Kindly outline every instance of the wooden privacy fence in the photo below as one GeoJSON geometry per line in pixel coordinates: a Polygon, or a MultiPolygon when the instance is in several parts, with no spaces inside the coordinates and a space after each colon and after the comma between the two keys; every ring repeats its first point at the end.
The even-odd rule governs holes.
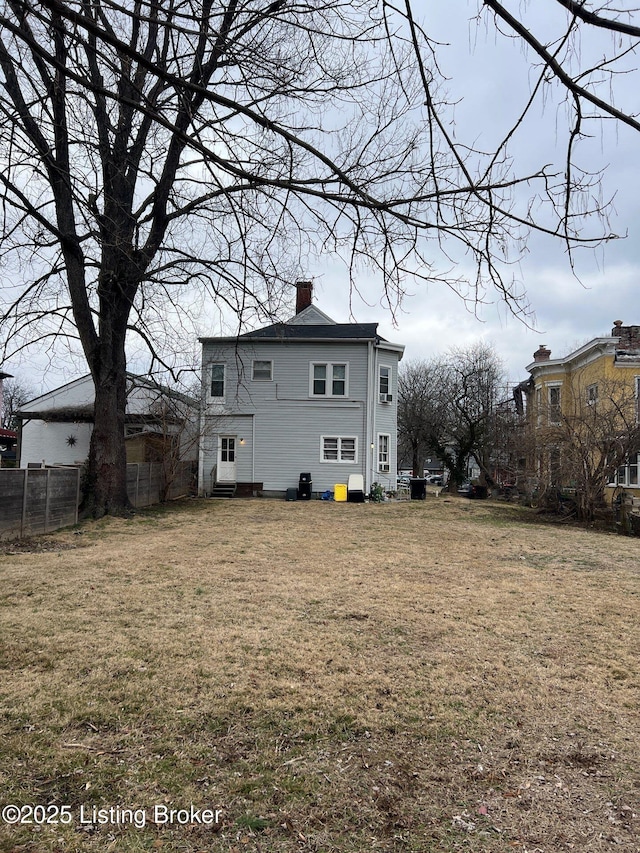
{"type": "Polygon", "coordinates": [[[28,468],[26,469],[0,469],[0,537],[13,538],[47,533],[69,525],[77,523],[80,486],[80,468],[28,468]]]}
{"type": "MultiPolygon", "coordinates": [[[[50,468],[0,469],[0,538],[18,538],[46,533],[77,523],[80,498],[81,469],[74,467],[52,467],[50,468]]],[[[159,503],[162,497],[169,500],[194,492],[195,462],[181,462],[173,465],[169,478],[163,463],[127,464],[127,493],[132,506],[138,508],[159,503]],[[171,479],[167,487],[166,479],[171,479]]]]}
{"type": "Polygon", "coordinates": [[[132,506],[138,508],[160,503],[162,499],[171,500],[192,493],[195,485],[195,462],[180,462],[174,464],[168,473],[164,463],[147,463],[141,464],[133,463],[127,464],[127,493],[132,506]],[[163,490],[167,491],[163,497],[163,490]],[[164,485],[169,480],[168,486],[164,485]]]}

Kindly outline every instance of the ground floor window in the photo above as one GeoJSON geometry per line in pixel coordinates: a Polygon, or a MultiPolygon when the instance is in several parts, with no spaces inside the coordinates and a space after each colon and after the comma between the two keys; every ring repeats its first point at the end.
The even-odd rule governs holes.
{"type": "Polygon", "coordinates": [[[329,436],[321,436],[321,461],[326,462],[348,462],[353,463],[357,462],[357,437],[329,436]]]}
{"type": "Polygon", "coordinates": [[[639,475],[640,461],[640,454],[635,454],[630,456],[626,463],[618,468],[616,480],[618,486],[635,487],[640,487],[639,475]]]}
{"type": "Polygon", "coordinates": [[[380,472],[389,472],[390,468],[390,434],[378,434],[378,468],[380,472]]]}

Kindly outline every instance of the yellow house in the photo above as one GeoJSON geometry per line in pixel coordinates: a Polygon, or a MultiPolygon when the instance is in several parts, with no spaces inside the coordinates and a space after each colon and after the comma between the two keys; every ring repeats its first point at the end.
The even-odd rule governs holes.
{"type": "Polygon", "coordinates": [[[610,336],[595,338],[562,358],[552,359],[550,350],[542,345],[534,354],[534,361],[526,367],[531,377],[519,387],[525,392],[529,464],[536,486],[541,490],[574,490],[580,514],[593,517],[594,508],[608,498],[609,502],[620,488],[636,490],[640,498],[639,464],[640,438],[640,326],[625,326],[619,319],[614,325],[610,336]]]}

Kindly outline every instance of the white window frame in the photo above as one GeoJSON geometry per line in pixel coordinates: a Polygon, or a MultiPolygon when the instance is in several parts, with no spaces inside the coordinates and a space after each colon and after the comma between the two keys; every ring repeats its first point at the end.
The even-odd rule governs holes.
{"type": "MultiPolygon", "coordinates": [[[[383,397],[392,399],[392,365],[380,364],[378,368],[378,390],[379,400],[383,402],[383,397]],[[382,386],[383,378],[382,374],[383,370],[387,371],[386,382],[387,389],[384,391],[382,386]]],[[[384,399],[384,402],[388,402],[389,400],[384,399]]]]}
{"type": "Polygon", "coordinates": [[[252,381],[273,381],[273,359],[254,359],[252,362],[252,381]],[[265,365],[269,364],[269,376],[256,376],[256,365],[258,364],[265,365]]]}
{"type": "Polygon", "coordinates": [[[222,401],[225,399],[226,389],[226,364],[222,362],[214,362],[209,365],[209,378],[208,391],[210,400],[218,401],[222,401]],[[223,392],[222,395],[215,395],[212,393],[213,375],[213,369],[217,367],[222,367],[222,388],[223,392]]]}
{"type": "Polygon", "coordinates": [[[378,451],[378,471],[382,473],[389,473],[390,469],[391,441],[391,435],[387,433],[379,433],[377,437],[378,451]]]}
{"type": "Polygon", "coordinates": [[[326,464],[348,464],[353,465],[358,464],[358,436],[321,435],[320,438],[320,462],[326,464]],[[326,442],[336,442],[336,459],[329,459],[325,457],[326,449],[326,442]],[[347,450],[343,448],[343,442],[353,442],[353,458],[345,458],[344,453],[346,452],[351,453],[351,449],[347,450]]]}
{"type": "Polygon", "coordinates": [[[330,398],[339,399],[347,399],[349,391],[349,361],[337,361],[333,362],[321,361],[310,362],[309,373],[309,396],[318,399],[330,398]],[[334,381],[343,381],[334,379],[334,367],[345,367],[345,373],[344,381],[345,387],[344,394],[333,394],[333,385],[334,381]],[[318,365],[326,368],[325,385],[325,393],[315,393],[314,387],[315,369],[318,365]]]}
{"type": "Polygon", "coordinates": [[[629,458],[625,463],[618,468],[615,478],[616,485],[627,488],[640,489],[640,452],[629,458]],[[631,468],[635,468],[635,482],[631,482],[631,468]]]}
{"type": "Polygon", "coordinates": [[[586,399],[587,405],[591,407],[597,405],[598,401],[598,383],[594,383],[587,386],[586,390],[587,400],[586,399]]]}
{"type": "Polygon", "coordinates": [[[640,376],[636,375],[634,378],[634,383],[636,406],[636,424],[640,424],[640,376]]]}

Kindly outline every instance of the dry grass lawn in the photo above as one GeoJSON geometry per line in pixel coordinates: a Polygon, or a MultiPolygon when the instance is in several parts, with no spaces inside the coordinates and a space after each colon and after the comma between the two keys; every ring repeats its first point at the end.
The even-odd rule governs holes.
{"type": "Polygon", "coordinates": [[[249,500],[185,502],[123,520],[104,520],[34,542],[34,550],[7,545],[0,553],[0,805],[15,805],[0,825],[0,850],[32,853],[161,850],[173,853],[351,851],[518,851],[522,853],[640,851],[640,541],[541,522],[532,511],[507,505],[430,497],[426,502],[368,505],[249,500]],[[179,810],[169,823],[156,808],[220,810],[218,822],[206,826],[179,810]]]}

